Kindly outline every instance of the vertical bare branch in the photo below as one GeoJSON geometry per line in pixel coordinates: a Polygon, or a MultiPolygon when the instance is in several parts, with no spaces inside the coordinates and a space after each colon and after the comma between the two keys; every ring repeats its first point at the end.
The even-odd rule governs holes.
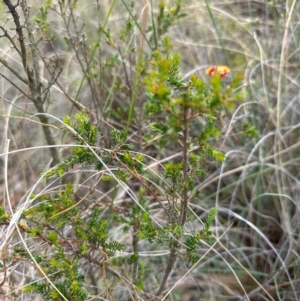
{"type": "MultiPolygon", "coordinates": [[[[13,18],[14,23],[16,27],[17,34],[20,45],[20,49],[16,49],[21,56],[23,66],[25,71],[27,75],[27,81],[26,81],[31,93],[30,98],[33,102],[39,115],[38,115],[40,120],[43,125],[44,123],[43,130],[48,145],[56,145],[55,141],[52,135],[50,128],[48,127],[49,121],[45,114],[44,106],[42,96],[43,93],[41,79],[39,69],[39,60],[40,56],[37,47],[34,37],[33,32],[33,25],[30,16],[30,10],[26,0],[23,0],[21,3],[22,10],[25,18],[25,27],[27,31],[29,43],[29,47],[32,57],[32,61],[29,60],[29,54],[26,48],[24,35],[23,30],[24,26],[21,25],[20,21],[20,17],[16,9],[19,4],[19,0],[15,6],[10,0],[3,0],[13,18]]],[[[58,150],[55,148],[50,148],[51,155],[53,160],[52,165],[57,165],[60,161],[58,150]]],[[[7,33],[3,33],[9,38],[7,33]]],[[[26,94],[23,95],[27,96],[26,94]]]]}
{"type": "Polygon", "coordinates": [[[26,58],[27,60],[27,55],[26,50],[24,37],[22,27],[20,23],[20,18],[16,10],[16,8],[18,4],[19,4],[19,0],[17,4],[17,5],[14,5],[12,4],[10,0],[4,0],[5,5],[7,6],[9,11],[13,18],[14,22],[16,26],[16,30],[18,37],[19,43],[20,41],[21,56],[22,62],[25,69],[26,70],[27,63],[26,58]]]}

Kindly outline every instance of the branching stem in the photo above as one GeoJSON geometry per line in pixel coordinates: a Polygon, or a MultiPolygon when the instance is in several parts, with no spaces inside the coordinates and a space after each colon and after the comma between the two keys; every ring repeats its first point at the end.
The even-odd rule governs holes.
{"type": "MultiPolygon", "coordinates": [[[[183,112],[183,122],[184,126],[183,135],[183,180],[184,184],[182,195],[182,201],[180,213],[180,226],[184,226],[186,220],[188,201],[188,160],[189,130],[189,126],[188,109],[187,105],[184,105],[183,112]]],[[[177,258],[180,245],[179,239],[180,239],[179,235],[175,238],[169,238],[173,241],[171,242],[172,246],[169,257],[168,263],[164,274],[163,279],[157,293],[158,297],[162,293],[167,283],[168,277],[172,270],[177,258]]]]}
{"type": "MultiPolygon", "coordinates": [[[[45,114],[42,97],[43,92],[42,89],[42,85],[39,72],[39,55],[33,34],[33,27],[30,18],[29,8],[26,0],[21,1],[22,10],[25,18],[25,25],[28,33],[29,45],[32,56],[32,62],[29,62],[28,57],[28,53],[26,49],[25,40],[23,30],[24,26],[20,24],[20,17],[16,9],[19,4],[18,0],[17,5],[13,5],[10,0],[3,0],[13,18],[15,24],[19,42],[20,44],[20,49],[15,49],[21,56],[23,66],[25,71],[27,75],[27,80],[20,76],[16,76],[21,80],[27,84],[30,90],[30,96],[23,92],[23,95],[31,99],[33,102],[39,115],[38,116],[42,124],[44,124],[43,129],[44,135],[48,145],[56,145],[56,144],[49,127],[49,121],[45,114]]],[[[50,152],[52,157],[52,166],[59,164],[60,160],[58,150],[55,148],[50,148],[50,152]]],[[[14,75],[18,74],[18,72],[13,70],[7,63],[6,66],[14,75]]],[[[7,35],[8,39],[10,37],[7,35]]]]}

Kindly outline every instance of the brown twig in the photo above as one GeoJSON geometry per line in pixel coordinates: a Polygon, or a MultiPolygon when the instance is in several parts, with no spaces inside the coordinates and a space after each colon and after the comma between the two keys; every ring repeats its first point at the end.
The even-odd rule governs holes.
{"type": "MultiPolygon", "coordinates": [[[[179,223],[183,227],[186,221],[188,203],[189,199],[188,194],[188,151],[189,129],[189,124],[188,107],[185,105],[183,109],[183,113],[182,117],[184,126],[182,142],[183,146],[183,185],[182,200],[180,212],[179,223]]],[[[180,248],[179,236],[175,238],[171,237],[171,245],[172,245],[166,269],[160,286],[158,290],[157,295],[158,296],[162,293],[167,283],[168,277],[172,270],[177,258],[178,252],[180,248]]]]}
{"type": "MultiPolygon", "coordinates": [[[[25,18],[25,27],[28,34],[29,46],[32,56],[32,63],[28,59],[28,54],[25,43],[25,37],[23,31],[24,26],[20,22],[20,17],[16,9],[20,2],[19,0],[15,6],[10,0],[4,0],[5,5],[8,7],[8,10],[12,17],[15,25],[20,47],[18,48],[9,34],[2,28],[4,34],[12,43],[21,57],[23,67],[27,75],[27,80],[22,77],[17,75],[17,71],[12,69],[8,64],[4,64],[8,70],[9,70],[19,78],[23,82],[27,84],[30,90],[30,96],[11,82],[8,78],[4,77],[13,85],[25,96],[32,100],[38,113],[38,117],[43,125],[43,130],[46,141],[50,145],[56,145],[55,141],[52,135],[50,128],[46,125],[50,124],[47,116],[46,116],[43,104],[42,93],[43,93],[39,70],[39,55],[33,33],[34,32],[32,22],[30,16],[30,11],[26,0],[21,1],[22,10],[25,18]]],[[[59,164],[60,161],[58,149],[52,147],[50,150],[52,157],[52,166],[59,164]]]]}

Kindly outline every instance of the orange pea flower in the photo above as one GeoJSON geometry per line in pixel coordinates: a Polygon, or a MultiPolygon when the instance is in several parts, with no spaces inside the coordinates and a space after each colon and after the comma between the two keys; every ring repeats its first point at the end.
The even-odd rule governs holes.
{"type": "Polygon", "coordinates": [[[206,75],[207,73],[210,77],[211,76],[216,73],[216,72],[220,74],[221,78],[225,77],[230,71],[229,67],[225,66],[212,66],[206,69],[206,75]]]}

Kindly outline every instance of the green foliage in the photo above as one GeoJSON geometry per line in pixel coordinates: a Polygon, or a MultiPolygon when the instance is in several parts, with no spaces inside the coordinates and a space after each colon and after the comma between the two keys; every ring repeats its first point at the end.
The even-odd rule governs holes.
{"type": "Polygon", "coordinates": [[[70,134],[73,139],[77,142],[78,146],[72,148],[71,152],[72,154],[64,159],[64,161],[45,173],[44,172],[44,177],[48,178],[56,174],[60,177],[71,167],[72,169],[75,164],[82,164],[86,163],[88,164],[97,163],[98,170],[102,168],[102,164],[100,164],[96,157],[97,155],[101,156],[101,154],[98,150],[94,150],[99,135],[96,126],[92,124],[86,112],[81,112],[75,115],[75,122],[72,124],[71,119],[68,115],[64,118],[64,122],[66,130],[69,131],[71,130],[70,134]]]}
{"type": "MultiPolygon", "coordinates": [[[[84,285],[85,278],[79,271],[81,265],[89,260],[87,255],[90,250],[94,250],[94,256],[102,256],[104,253],[106,257],[112,256],[115,252],[123,250],[123,245],[118,242],[109,239],[109,222],[101,217],[102,213],[99,208],[95,208],[91,216],[87,219],[83,218],[83,213],[77,205],[74,196],[73,184],[66,185],[64,190],[58,191],[56,197],[51,197],[48,195],[36,197],[40,202],[38,205],[23,212],[23,217],[26,221],[26,226],[20,227],[33,237],[41,239],[52,251],[50,256],[45,254],[41,257],[37,251],[30,254],[34,256],[60,293],[69,300],[86,300],[87,294],[84,285]],[[72,243],[64,237],[64,233],[68,227],[68,234],[73,236],[72,243]]],[[[41,294],[45,300],[64,300],[57,291],[48,283],[34,283],[22,289],[25,292],[35,292],[41,294]]],[[[26,249],[16,249],[15,252],[26,259],[30,258],[26,249]]]]}
{"type": "MultiPolygon", "coordinates": [[[[163,176],[166,184],[161,187],[167,204],[163,209],[167,218],[164,225],[154,222],[147,204],[147,197],[151,196],[157,199],[160,192],[147,183],[149,175],[146,169],[146,157],[141,153],[132,151],[136,145],[127,142],[128,136],[127,130],[111,130],[110,150],[102,148],[99,143],[99,134],[96,126],[91,122],[87,112],[81,112],[75,115],[74,123],[69,116],[64,118],[65,128],[78,145],[71,149],[71,154],[60,164],[45,174],[45,178],[55,174],[60,176],[75,164],[86,165],[96,164],[98,170],[103,167],[102,161],[117,170],[112,174],[102,175],[100,179],[107,181],[126,182],[133,178],[140,186],[138,203],[132,205],[127,216],[113,215],[112,221],[103,218],[100,208],[95,208],[87,221],[82,219],[80,210],[73,197],[73,186],[69,184],[53,198],[48,195],[35,197],[42,203],[23,213],[24,217],[39,226],[32,226],[25,230],[33,236],[41,235],[44,231],[39,221],[43,220],[53,228],[46,236],[47,241],[56,248],[56,255],[46,265],[48,269],[59,274],[62,269],[69,265],[69,273],[63,282],[54,282],[59,287],[66,282],[71,291],[61,290],[68,296],[74,292],[80,296],[84,296],[84,291],[77,291],[83,278],[79,275],[71,277],[76,271],[76,257],[85,258],[90,250],[101,249],[107,259],[124,246],[116,241],[109,241],[109,229],[111,222],[121,224],[125,234],[133,230],[134,251],[127,260],[121,258],[112,262],[118,265],[126,264],[133,266],[135,283],[139,291],[143,289],[146,270],[144,263],[140,261],[138,245],[139,240],[168,247],[173,255],[168,264],[171,270],[180,248],[178,241],[185,240],[187,258],[194,263],[198,259],[197,246],[202,239],[211,242],[212,235],[210,228],[217,213],[217,208],[211,209],[201,231],[195,234],[185,232],[185,225],[188,209],[188,203],[199,197],[200,191],[196,189],[197,178],[207,176],[201,166],[204,159],[210,156],[220,161],[224,160],[224,155],[212,146],[211,141],[219,136],[218,117],[222,110],[231,108],[233,102],[239,98],[233,93],[238,81],[224,89],[220,75],[213,75],[209,86],[194,74],[188,81],[183,79],[180,72],[180,56],[172,53],[172,46],[168,37],[165,37],[163,51],[154,51],[150,69],[143,80],[146,90],[147,101],[144,108],[151,131],[148,135],[159,135],[157,147],[177,144],[184,154],[179,162],[171,161],[164,165],[163,176]],[[60,232],[69,224],[76,238],[77,254],[74,258],[67,256],[59,243],[60,232]],[[199,117],[203,121],[199,127],[199,117]],[[98,161],[98,155],[101,159],[101,165],[98,161]],[[199,129],[194,132],[193,127],[199,129]]],[[[44,294],[56,295],[55,291],[40,287],[34,288],[44,294]]]]}
{"type": "Polygon", "coordinates": [[[5,210],[3,206],[0,206],[0,222],[9,222],[9,221],[11,217],[9,213],[7,212],[5,212],[5,210]]]}
{"type": "MultiPolygon", "coordinates": [[[[147,89],[147,102],[145,106],[145,110],[149,117],[152,117],[151,128],[154,132],[162,134],[160,140],[164,140],[162,144],[165,147],[166,135],[168,135],[170,141],[180,140],[178,132],[183,130],[184,126],[183,119],[183,114],[184,110],[189,110],[190,112],[187,118],[188,126],[195,123],[196,118],[202,116],[207,121],[203,129],[198,133],[198,137],[191,137],[190,143],[195,143],[198,139],[198,143],[203,149],[208,148],[208,140],[221,135],[216,121],[221,110],[230,109],[235,101],[239,99],[239,95],[235,95],[234,91],[240,79],[239,77],[223,91],[222,88],[222,80],[219,74],[215,74],[212,78],[210,87],[206,86],[202,80],[192,75],[190,81],[184,81],[181,77],[179,69],[180,58],[177,54],[173,55],[170,53],[171,49],[169,38],[167,36],[164,40],[165,50],[165,57],[161,52],[155,51],[153,55],[154,59],[150,62],[156,69],[150,71],[144,81],[147,89]],[[160,120],[156,117],[164,112],[165,116],[165,120],[160,120]]],[[[217,152],[215,152],[216,156],[220,158],[217,152]]],[[[214,154],[213,149],[209,153],[214,154]]]]}
{"type": "Polygon", "coordinates": [[[47,19],[47,10],[51,4],[50,5],[49,1],[48,1],[45,6],[40,6],[39,10],[40,14],[40,17],[36,17],[35,16],[34,21],[37,25],[42,35],[47,34],[49,30],[49,25],[47,19]]]}
{"type": "MultiPolygon", "coordinates": [[[[151,241],[162,242],[168,240],[171,254],[165,273],[170,273],[176,258],[177,253],[181,247],[178,241],[185,236],[183,231],[187,216],[187,210],[188,202],[199,196],[199,191],[194,187],[198,177],[206,175],[201,168],[201,163],[207,156],[211,156],[220,161],[224,161],[224,155],[212,146],[211,140],[221,135],[218,125],[219,116],[224,109],[229,110],[240,96],[235,94],[235,90],[241,80],[239,76],[224,90],[221,75],[217,73],[212,76],[210,85],[206,85],[202,80],[193,74],[189,81],[183,79],[180,73],[180,56],[171,53],[172,48],[169,38],[164,37],[164,51],[155,50],[151,64],[155,68],[149,71],[144,83],[147,89],[147,102],[145,106],[145,111],[150,120],[151,128],[155,134],[160,134],[158,146],[166,147],[170,144],[176,143],[183,153],[181,162],[169,162],[165,164],[164,177],[170,181],[170,186],[164,190],[167,193],[169,220],[166,226],[158,229],[153,228],[148,224],[142,233],[143,237],[151,241]],[[198,125],[199,117],[205,122],[198,125]],[[192,131],[191,127],[196,127],[199,131],[192,131]],[[191,150],[197,145],[196,151],[191,150]]],[[[217,208],[212,208],[205,222],[203,230],[195,235],[190,235],[186,237],[187,254],[190,261],[194,262],[198,259],[197,252],[197,244],[204,239],[209,241],[212,235],[209,229],[217,213],[217,208]]],[[[159,291],[165,286],[162,284],[159,291]]]]}
{"type": "Polygon", "coordinates": [[[212,239],[212,234],[210,230],[209,230],[216,216],[218,211],[218,207],[213,207],[209,212],[207,218],[204,223],[203,228],[200,232],[194,235],[188,236],[186,239],[185,244],[187,247],[187,255],[189,260],[193,263],[197,262],[199,258],[199,256],[197,252],[197,246],[201,240],[205,240],[209,243],[212,244],[213,240],[212,239]]]}
{"type": "MultiPolygon", "coordinates": [[[[106,300],[118,300],[113,294],[114,288],[123,283],[134,291],[153,294],[152,289],[147,283],[154,265],[158,262],[165,274],[155,294],[160,296],[177,259],[180,264],[186,260],[193,262],[198,260],[198,245],[204,240],[212,242],[211,226],[217,213],[217,208],[211,208],[201,230],[196,233],[186,223],[191,220],[189,203],[199,201],[201,193],[197,187],[202,178],[206,177],[205,161],[209,156],[219,161],[224,161],[224,154],[214,147],[214,142],[221,134],[219,120],[222,112],[230,110],[241,97],[236,91],[242,79],[238,74],[226,88],[219,73],[214,74],[208,84],[194,74],[187,80],[180,72],[181,54],[174,53],[170,38],[165,35],[170,27],[185,16],[181,11],[181,0],[176,0],[173,6],[167,7],[164,1],[160,1],[156,18],[152,17],[152,24],[143,32],[131,10],[123,28],[118,31],[120,40],[129,46],[124,55],[110,29],[103,25],[99,25],[97,38],[88,43],[85,39],[76,39],[69,35],[62,37],[69,50],[74,49],[79,58],[84,57],[86,65],[82,65],[84,76],[81,84],[86,80],[90,85],[94,103],[101,103],[101,110],[95,114],[93,110],[83,110],[73,116],[65,116],[63,120],[64,137],[72,140],[72,147],[65,151],[62,161],[44,173],[43,177],[47,180],[51,177],[59,182],[58,186],[30,196],[30,206],[22,212],[22,218],[17,227],[28,239],[42,243],[41,249],[16,247],[14,253],[28,263],[35,262],[48,277],[47,281],[42,278],[23,288],[23,293],[40,294],[44,300],[83,300],[92,299],[94,294],[89,290],[92,285],[96,289],[95,298],[106,293],[106,300]],[[153,152],[177,154],[176,159],[171,159],[156,172],[149,167],[152,158],[147,149],[149,141],[153,152]],[[121,59],[126,79],[116,76],[111,84],[110,90],[104,104],[102,91],[96,89],[103,84],[103,76],[111,77],[110,71],[119,67],[121,59]],[[137,28],[141,30],[141,34],[154,53],[140,53],[130,44],[137,28]],[[105,61],[100,63],[103,73],[99,72],[95,52],[101,57],[102,35],[113,52],[105,61]],[[142,256],[144,249],[168,249],[169,257],[154,259],[142,256]],[[110,107],[110,98],[113,91],[121,98],[122,106],[110,107]],[[134,76],[128,73],[126,62],[134,61],[132,54],[137,55],[134,68],[134,76]],[[95,172],[92,176],[84,174],[86,170],[95,172]],[[163,216],[158,219],[152,211],[156,211],[163,216]],[[76,178],[69,170],[75,167],[76,178]],[[116,128],[111,120],[120,122],[116,128]],[[98,124],[91,122],[96,115],[98,124]],[[135,128],[136,124],[140,126],[138,132],[135,128]],[[112,124],[111,128],[102,124],[112,124]],[[132,83],[130,77],[136,78],[132,83]],[[121,237],[122,232],[126,238],[121,237]]],[[[52,1],[47,0],[34,20],[43,37],[49,32],[48,11],[54,9],[52,1]]],[[[58,1],[62,15],[74,13],[78,1],[58,1]]],[[[10,216],[0,206],[0,223],[9,222],[10,216]]],[[[134,1],[130,5],[124,4],[127,9],[134,9],[134,1]]],[[[251,133],[251,129],[245,126],[243,131],[251,133]]],[[[80,95],[80,85],[76,98],[80,95]]]]}
{"type": "Polygon", "coordinates": [[[154,39],[156,45],[155,49],[157,49],[158,44],[164,34],[166,34],[169,28],[173,25],[179,22],[182,18],[186,16],[186,14],[182,12],[181,7],[181,0],[176,0],[175,2],[174,0],[174,5],[172,8],[171,6],[167,7],[165,1],[160,1],[158,5],[159,9],[159,10],[158,14],[156,18],[156,22],[152,22],[152,23],[151,27],[150,25],[148,31],[152,33],[151,39],[150,40],[154,39]]]}
{"type": "Polygon", "coordinates": [[[295,300],[299,294],[298,233],[299,208],[297,200],[299,185],[298,143],[299,131],[299,38],[297,34],[299,1],[267,1],[263,6],[256,1],[240,1],[235,5],[228,5],[227,1],[142,1],[126,0],[98,1],[59,0],[27,1],[5,0],[0,3],[2,13],[1,26],[1,98],[2,134],[4,145],[0,160],[3,173],[0,182],[4,192],[0,212],[0,276],[1,282],[0,295],[15,300],[178,300],[207,299],[295,300]],[[216,202],[220,207],[216,228],[212,227],[217,213],[216,202]],[[191,275],[196,277],[197,287],[190,283],[191,275]],[[217,231],[218,242],[214,240],[213,229],[217,231]],[[246,77],[241,85],[240,70],[246,77]],[[236,101],[247,100],[236,108],[236,101]],[[204,70],[211,61],[214,65],[204,70]],[[39,175],[44,170],[44,178],[39,175]]]}
{"type": "Polygon", "coordinates": [[[76,122],[72,123],[70,117],[66,116],[63,121],[64,121],[65,125],[70,127],[78,134],[72,134],[73,138],[77,141],[79,145],[83,145],[86,143],[92,146],[94,146],[96,142],[97,138],[97,129],[95,125],[91,123],[90,119],[86,112],[80,112],[75,115],[75,121],[76,122]]]}
{"type": "Polygon", "coordinates": [[[252,125],[248,122],[244,122],[243,127],[243,132],[247,137],[254,138],[258,136],[258,129],[254,126],[252,125]]]}

